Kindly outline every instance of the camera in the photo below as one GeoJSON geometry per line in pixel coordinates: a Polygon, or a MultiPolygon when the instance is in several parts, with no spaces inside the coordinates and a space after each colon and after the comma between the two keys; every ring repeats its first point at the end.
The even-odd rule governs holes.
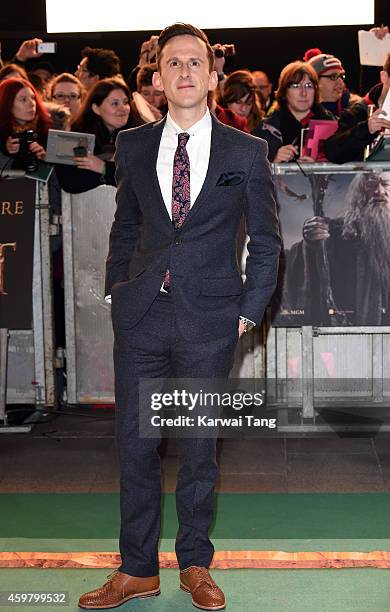
{"type": "Polygon", "coordinates": [[[146,41],[144,41],[141,47],[141,56],[145,56],[144,58],[147,63],[151,63],[155,61],[158,43],[158,36],[153,35],[146,41]]]}
{"type": "Polygon", "coordinates": [[[235,55],[235,48],[234,44],[222,44],[224,45],[213,46],[213,49],[215,57],[220,58],[224,57],[233,56],[235,55]]]}
{"type": "Polygon", "coordinates": [[[73,147],[73,152],[75,157],[84,157],[88,156],[88,152],[86,147],[82,145],[77,146],[73,147]]]}
{"type": "Polygon", "coordinates": [[[42,53],[52,53],[52,54],[57,52],[57,43],[55,42],[42,42],[37,45],[37,52],[42,53]]]}
{"type": "Polygon", "coordinates": [[[38,160],[35,154],[29,150],[29,145],[38,140],[38,134],[34,130],[30,129],[21,132],[17,132],[12,135],[13,138],[19,139],[20,148],[18,156],[21,161],[23,168],[24,169],[29,172],[33,172],[37,170],[38,166],[38,160]]]}

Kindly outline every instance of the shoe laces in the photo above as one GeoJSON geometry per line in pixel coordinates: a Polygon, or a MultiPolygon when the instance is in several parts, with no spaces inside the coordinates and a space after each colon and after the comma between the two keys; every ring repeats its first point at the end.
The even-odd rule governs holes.
{"type": "Polygon", "coordinates": [[[119,569],[116,569],[107,576],[108,580],[107,581],[104,585],[104,587],[108,585],[111,588],[118,588],[115,584],[116,581],[119,582],[119,585],[122,592],[122,595],[124,595],[124,583],[120,576],[119,577],[120,572],[119,569]]]}
{"type": "Polygon", "coordinates": [[[203,567],[199,567],[195,569],[197,569],[197,573],[198,575],[204,583],[206,583],[209,587],[214,588],[215,584],[208,571],[207,568],[203,567]]]}
{"type": "Polygon", "coordinates": [[[116,569],[107,576],[107,580],[108,579],[104,586],[110,582],[118,573],[119,571],[120,570],[116,569]]]}

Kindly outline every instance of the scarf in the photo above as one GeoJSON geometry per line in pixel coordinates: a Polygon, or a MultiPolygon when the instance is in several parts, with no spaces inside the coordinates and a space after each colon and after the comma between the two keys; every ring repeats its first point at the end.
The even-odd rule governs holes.
{"type": "Polygon", "coordinates": [[[32,130],[36,131],[38,122],[38,117],[36,114],[36,116],[32,121],[27,123],[21,124],[14,120],[12,122],[12,133],[16,133],[23,132],[28,130],[32,130]]]}

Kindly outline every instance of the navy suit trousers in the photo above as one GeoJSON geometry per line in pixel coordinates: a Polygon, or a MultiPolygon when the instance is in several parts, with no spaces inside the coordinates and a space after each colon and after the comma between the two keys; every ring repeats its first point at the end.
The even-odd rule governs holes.
{"type": "MultiPolygon", "coordinates": [[[[236,333],[213,340],[191,342],[183,339],[176,323],[172,295],[160,293],[139,323],[129,331],[114,326],[115,343],[114,351],[116,407],[116,433],[121,475],[121,516],[120,549],[122,561],[120,571],[137,576],[152,576],[158,574],[158,542],[160,531],[161,478],[159,449],[160,438],[140,438],[138,431],[138,382],[140,378],[227,378],[233,364],[234,353],[238,338],[238,320],[236,333]]],[[[181,570],[193,565],[209,567],[214,550],[208,534],[213,517],[217,473],[216,454],[216,439],[186,439],[177,439],[180,463],[176,491],[176,503],[179,526],[176,541],[176,553],[181,570]]]]}

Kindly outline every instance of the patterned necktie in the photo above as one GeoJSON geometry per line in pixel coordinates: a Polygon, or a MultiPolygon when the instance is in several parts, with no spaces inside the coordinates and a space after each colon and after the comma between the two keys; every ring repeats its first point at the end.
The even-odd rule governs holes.
{"type": "MultiPolygon", "coordinates": [[[[190,137],[189,133],[178,133],[178,145],[175,153],[173,167],[172,198],[171,208],[172,210],[172,222],[175,229],[180,228],[183,224],[190,209],[190,163],[188,153],[186,149],[186,145],[190,137]]],[[[169,272],[167,269],[164,281],[164,289],[169,290],[170,281],[169,272]]]]}

